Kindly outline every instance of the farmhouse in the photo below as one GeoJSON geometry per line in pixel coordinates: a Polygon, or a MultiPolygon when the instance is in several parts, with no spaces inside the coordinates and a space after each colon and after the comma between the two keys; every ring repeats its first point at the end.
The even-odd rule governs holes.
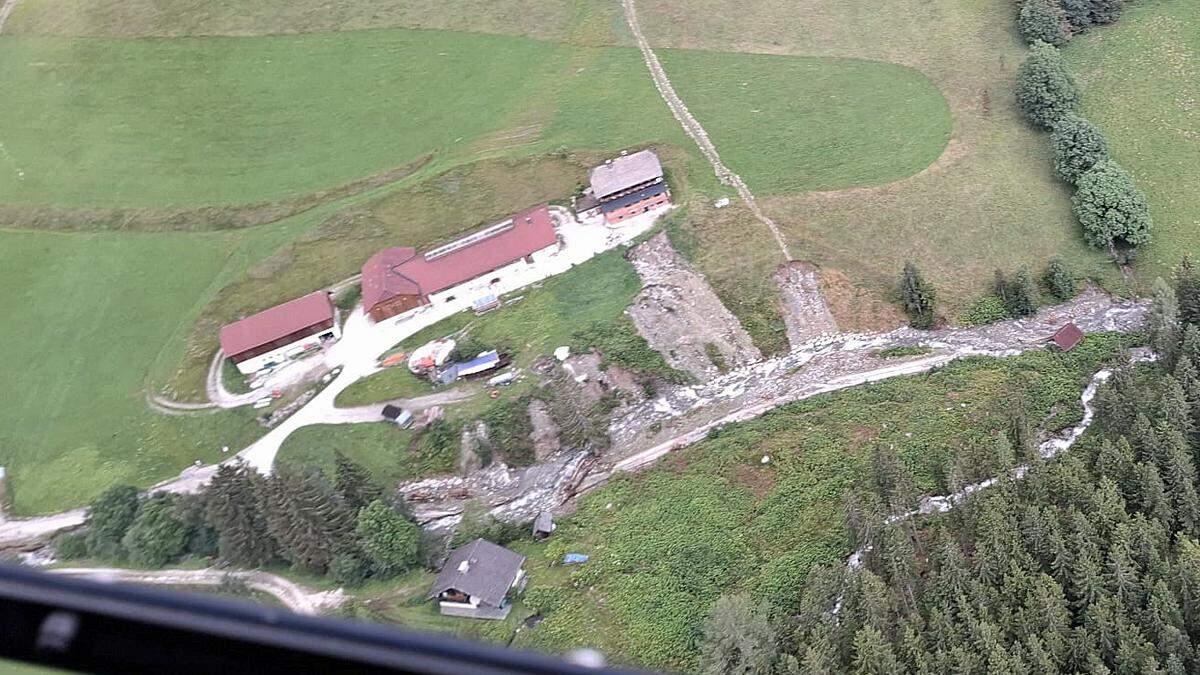
{"type": "Polygon", "coordinates": [[[238,370],[244,374],[251,374],[283,363],[340,337],[340,328],[336,319],[336,311],[328,293],[324,291],[318,291],[263,311],[222,327],[219,334],[221,349],[237,366],[238,370]]]}
{"type": "Polygon", "coordinates": [[[600,211],[608,223],[617,223],[629,218],[670,204],[670,194],[658,156],[651,150],[647,149],[628,155],[624,154],[590,170],[589,175],[590,187],[576,203],[577,213],[600,211]]]}
{"type": "Polygon", "coordinates": [[[362,293],[364,309],[374,321],[378,322],[421,306],[462,298],[477,299],[492,295],[493,286],[559,249],[559,242],[547,205],[543,204],[455,241],[420,254],[410,247],[388,248],[372,256],[363,266],[362,293]]]}
{"type": "Polygon", "coordinates": [[[483,539],[478,539],[451,552],[426,599],[438,599],[441,613],[446,615],[490,619],[505,619],[511,608],[508,598],[513,589],[518,592],[523,589],[526,577],[523,567],[525,557],[483,539]]]}

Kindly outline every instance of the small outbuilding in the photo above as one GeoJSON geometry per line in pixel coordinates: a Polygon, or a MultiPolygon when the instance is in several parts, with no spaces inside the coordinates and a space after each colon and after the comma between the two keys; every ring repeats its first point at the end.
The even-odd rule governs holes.
{"type": "Polygon", "coordinates": [[[481,538],[452,551],[426,598],[438,599],[441,614],[462,617],[501,620],[506,618],[511,608],[510,592],[516,593],[522,591],[527,577],[523,568],[525,557],[481,538]]]}
{"type": "Polygon", "coordinates": [[[1074,324],[1069,322],[1053,334],[1050,339],[1061,351],[1066,352],[1070,351],[1082,341],[1084,334],[1081,329],[1074,324]]]}
{"type": "Polygon", "coordinates": [[[549,510],[540,512],[534,521],[532,533],[535,538],[540,539],[544,539],[550,536],[555,530],[557,526],[553,521],[551,512],[549,510]]]}

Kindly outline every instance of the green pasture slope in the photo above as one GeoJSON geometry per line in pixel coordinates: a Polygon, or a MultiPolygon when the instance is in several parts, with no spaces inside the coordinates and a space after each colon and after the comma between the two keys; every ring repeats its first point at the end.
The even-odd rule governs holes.
{"type": "Polygon", "coordinates": [[[914,175],[935,161],[949,142],[952,124],[949,107],[935,85],[917,69],[876,61],[662,49],[659,55],[677,91],[706,130],[729,167],[738,172],[761,197],[884,183],[914,175]]]}
{"type": "MultiPolygon", "coordinates": [[[[530,154],[559,148],[610,149],[654,141],[692,148],[654,89],[637,50],[615,47],[591,48],[502,36],[395,29],[293,36],[135,40],[6,36],[0,43],[0,61],[11,65],[0,74],[0,96],[7,104],[0,128],[6,151],[0,173],[0,192],[7,202],[67,206],[145,207],[252,203],[311,193],[403,165],[427,153],[436,153],[435,167],[484,156],[530,154]]],[[[746,149],[735,152],[754,176],[781,174],[780,185],[812,183],[828,186],[881,182],[920,169],[941,151],[924,141],[944,142],[950,119],[940,94],[915,72],[882,63],[822,59],[788,65],[789,59],[679,51],[668,64],[685,78],[731,84],[750,78],[763,85],[750,100],[743,94],[731,108],[721,87],[698,87],[689,103],[712,113],[721,129],[754,119],[746,104],[762,105],[770,116],[764,124],[745,125],[746,149]],[[898,77],[908,100],[902,105],[878,99],[893,115],[848,115],[858,102],[870,100],[881,81],[898,77]],[[871,157],[846,160],[855,166],[806,166],[814,148],[871,153],[871,157]],[[818,127],[782,119],[795,112],[785,101],[806,100],[804,112],[826,120],[818,127]],[[849,98],[824,96],[831,80],[849,81],[849,98]],[[894,140],[899,137],[920,139],[916,149],[894,140]],[[842,148],[848,138],[859,139],[854,147],[842,148]]],[[[688,173],[712,187],[711,171],[697,156],[688,173]]]]}
{"type": "Polygon", "coordinates": [[[1112,155],[1132,172],[1138,185],[1146,192],[1155,225],[1152,244],[1141,248],[1139,261],[1146,283],[1158,275],[1166,275],[1183,254],[1200,255],[1200,52],[1200,5],[1192,0],[1157,0],[1150,2],[1131,3],[1117,24],[1095,29],[1073,41],[1064,52],[1083,89],[1083,113],[1105,131],[1110,141],[1112,155]]]}
{"type": "Polygon", "coordinates": [[[223,444],[238,449],[260,431],[248,410],[193,417],[171,417],[152,412],[146,405],[144,385],[156,362],[175,362],[190,325],[215,288],[304,227],[305,222],[238,233],[94,234],[0,231],[0,282],[7,290],[0,299],[7,335],[0,373],[9,393],[0,409],[0,465],[8,469],[8,493],[16,514],[42,513],[80,505],[118,481],[146,485],[169,477],[197,459],[209,462],[220,458],[223,444]]]}

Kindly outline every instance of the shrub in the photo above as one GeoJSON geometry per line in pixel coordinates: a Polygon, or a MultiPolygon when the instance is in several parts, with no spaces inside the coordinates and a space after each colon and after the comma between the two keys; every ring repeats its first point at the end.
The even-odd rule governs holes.
{"type": "Polygon", "coordinates": [[[1051,260],[1043,276],[1042,281],[1052,297],[1059,301],[1065,301],[1075,296],[1077,292],[1077,285],[1074,277],[1061,259],[1056,258],[1051,260]]]}
{"type": "Polygon", "coordinates": [[[1114,23],[1118,20],[1125,8],[1126,0],[1091,0],[1091,8],[1090,15],[1091,23],[1097,25],[1104,25],[1114,23]]]}
{"type": "Polygon", "coordinates": [[[920,329],[931,329],[935,320],[935,312],[936,294],[931,284],[925,281],[914,264],[910,262],[904,266],[901,288],[901,294],[904,310],[909,317],[911,326],[920,329]]]}
{"type": "Polygon", "coordinates": [[[83,558],[87,556],[88,552],[86,540],[86,532],[78,531],[76,532],[69,532],[61,534],[54,539],[54,552],[56,557],[60,559],[67,560],[83,558]]]}
{"type": "Polygon", "coordinates": [[[1022,268],[1010,284],[1008,289],[1006,305],[1009,315],[1016,317],[1025,317],[1033,314],[1036,310],[1039,303],[1039,292],[1027,268],[1022,268]]]}
{"type": "Polygon", "coordinates": [[[931,348],[924,346],[914,345],[912,346],[901,346],[888,348],[876,351],[873,355],[878,358],[897,358],[922,355],[932,352],[931,348]]]}
{"type": "Polygon", "coordinates": [[[1074,199],[1075,213],[1084,230],[1084,237],[1091,245],[1099,247],[1111,247],[1118,241],[1132,246],[1138,246],[1149,242],[1152,222],[1144,193],[1135,186],[1129,173],[1110,159],[1098,163],[1079,178],[1074,199]]]}
{"type": "Polygon", "coordinates": [[[1025,0],[1020,9],[1018,19],[1018,30],[1029,44],[1040,41],[1056,46],[1060,46],[1066,43],[1069,37],[1064,29],[1065,18],[1062,9],[1048,0],[1025,0]]]}
{"type": "Polygon", "coordinates": [[[1074,33],[1082,32],[1092,25],[1092,21],[1091,10],[1092,0],[1059,0],[1059,4],[1063,11],[1065,19],[1072,29],[1074,33]]]}
{"type": "Polygon", "coordinates": [[[489,406],[480,417],[488,425],[488,443],[496,450],[502,453],[508,463],[515,466],[526,466],[532,463],[535,458],[535,450],[531,435],[533,428],[528,412],[530,397],[523,396],[516,398],[499,400],[489,406]]]}
{"type": "Polygon", "coordinates": [[[152,567],[160,567],[176,559],[186,551],[189,531],[186,525],[174,516],[171,500],[165,497],[154,497],[143,501],[132,523],[122,538],[123,547],[128,553],[131,561],[137,564],[152,567]]]}
{"type": "Polygon", "coordinates": [[[1023,113],[1034,123],[1048,129],[1067,114],[1075,111],[1079,105],[1080,97],[1076,84],[1067,69],[1058,50],[1051,44],[1039,41],[1031,46],[1029,54],[1018,70],[1016,96],[1023,113]]]}
{"type": "Polygon", "coordinates": [[[383,574],[389,575],[402,572],[416,565],[420,561],[421,529],[382,501],[376,500],[359,512],[356,527],[356,532],[362,546],[376,570],[383,574]]]}
{"type": "Polygon", "coordinates": [[[998,296],[990,295],[977,302],[972,308],[959,317],[959,324],[967,326],[975,326],[993,323],[1007,319],[1008,313],[1004,303],[998,296]]]}
{"type": "Polygon", "coordinates": [[[350,553],[341,553],[333,557],[330,561],[327,576],[336,583],[344,586],[353,587],[361,585],[369,577],[370,567],[369,563],[357,555],[350,553]]]}
{"type": "Polygon", "coordinates": [[[1086,119],[1073,112],[1062,117],[1054,126],[1051,141],[1054,154],[1054,168],[1057,175],[1068,182],[1075,183],[1081,175],[1094,167],[1097,163],[1108,159],[1108,142],[1102,132],[1086,119]]]}

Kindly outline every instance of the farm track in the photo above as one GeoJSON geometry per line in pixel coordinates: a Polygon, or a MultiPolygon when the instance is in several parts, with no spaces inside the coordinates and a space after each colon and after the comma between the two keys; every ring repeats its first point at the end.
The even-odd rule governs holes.
{"type": "Polygon", "coordinates": [[[228,581],[242,582],[247,588],[272,595],[291,611],[302,614],[318,614],[338,606],[346,599],[341,589],[330,591],[316,591],[302,586],[280,576],[260,571],[242,571],[210,569],[145,571],[109,568],[60,568],[48,570],[51,574],[109,582],[121,582],[148,585],[219,586],[228,581]]]}
{"type": "Polygon", "coordinates": [[[15,8],[19,0],[5,0],[4,4],[0,8],[0,32],[2,32],[7,19],[15,8]]]}
{"type": "Polygon", "coordinates": [[[721,159],[717,150],[703,127],[690,112],[672,85],[662,65],[643,34],[637,16],[634,0],[622,0],[626,21],[643,56],[658,91],[687,135],[692,138],[713,168],[717,177],[721,182],[734,188],[755,217],[770,230],[785,260],[789,262],[794,260],[784,237],[777,225],[760,207],[755,197],[741,177],[726,166],[721,159]]]}

